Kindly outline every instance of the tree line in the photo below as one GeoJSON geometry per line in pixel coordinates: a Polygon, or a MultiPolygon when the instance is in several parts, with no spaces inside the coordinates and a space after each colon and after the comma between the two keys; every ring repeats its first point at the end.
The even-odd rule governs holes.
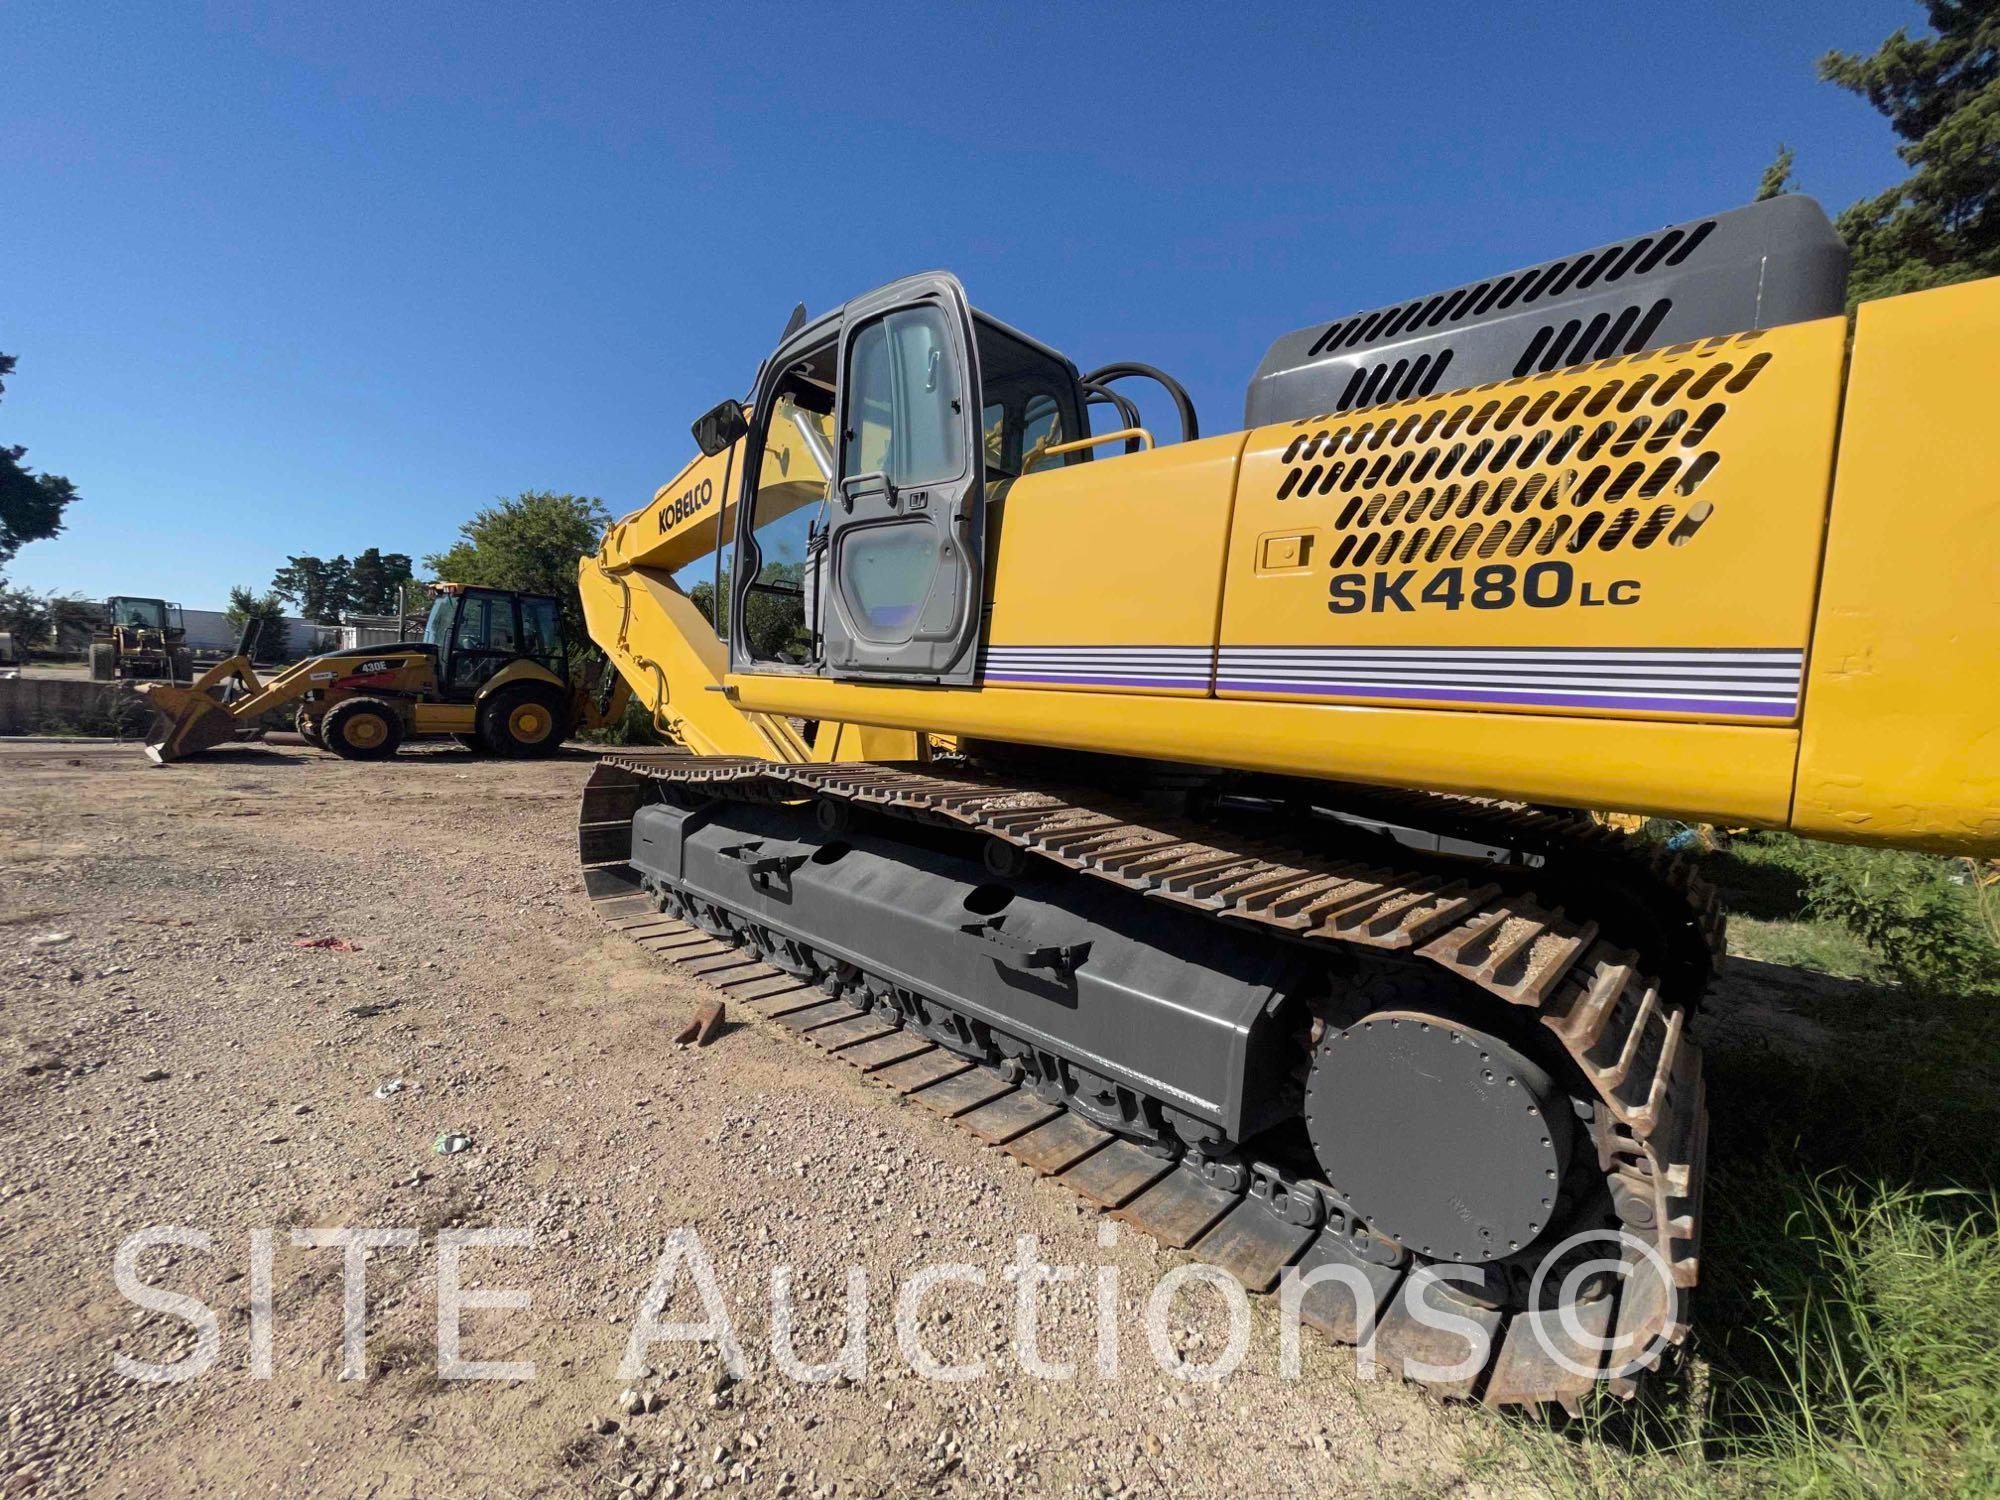
{"type": "Polygon", "coordinates": [[[598,498],[545,491],[526,491],[483,508],[459,527],[459,539],[445,551],[422,558],[431,579],[419,580],[409,555],[369,548],[353,557],[290,556],[263,591],[242,584],[231,589],[228,617],[238,631],[248,619],[261,619],[260,638],[268,654],[283,654],[269,643],[282,637],[282,621],[288,607],[311,622],[335,624],[343,614],[394,615],[402,608],[416,613],[427,607],[425,583],[441,581],[554,595],[562,603],[566,638],[574,645],[586,639],[576,586],[577,559],[594,551],[611,518],[598,498]]]}

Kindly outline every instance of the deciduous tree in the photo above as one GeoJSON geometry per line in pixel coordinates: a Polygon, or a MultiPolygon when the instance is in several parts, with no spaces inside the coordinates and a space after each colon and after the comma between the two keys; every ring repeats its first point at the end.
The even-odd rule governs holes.
{"type": "Polygon", "coordinates": [[[610,518],[598,498],[542,491],[527,491],[484,508],[460,527],[460,540],[445,552],[425,556],[424,563],[439,580],[553,595],[562,603],[566,637],[574,647],[586,641],[576,580],[579,558],[595,552],[610,518]]]}
{"type": "Polygon", "coordinates": [[[239,585],[231,588],[225,616],[231,627],[240,636],[247,621],[254,619],[261,621],[252,654],[259,660],[283,660],[289,653],[289,629],[285,621],[285,600],[274,590],[258,595],[248,586],[239,585]]]}
{"type": "MultiPolygon", "coordinates": [[[[61,531],[65,511],[77,498],[75,487],[67,478],[46,473],[37,474],[22,462],[28,452],[24,445],[0,446],[0,571],[7,565],[24,544],[53,537],[61,531]]],[[[18,357],[0,353],[0,392],[4,392],[4,379],[13,372],[18,357]]]]}

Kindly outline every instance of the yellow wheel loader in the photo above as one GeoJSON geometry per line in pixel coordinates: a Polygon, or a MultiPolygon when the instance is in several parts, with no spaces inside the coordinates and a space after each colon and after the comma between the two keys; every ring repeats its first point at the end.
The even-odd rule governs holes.
{"type": "Polygon", "coordinates": [[[192,654],[186,646],[182,606],[159,599],[113,596],[104,605],[104,623],[93,632],[88,651],[89,675],[93,681],[144,679],[183,681],[191,677],[192,654]]]}
{"type": "Polygon", "coordinates": [[[138,687],[160,716],[146,754],[162,765],[218,744],[256,735],[267,716],[292,707],[294,728],[311,744],[352,760],[392,756],[404,739],[449,737],[488,754],[523,757],[552,754],[578,728],[596,728],[620,715],[630,694],[616,676],[571,680],[558,602],[549,596],[441,583],[420,641],[345,649],[304,659],[265,681],[251,665],[254,622],[235,653],[185,688],[155,683],[138,687]]]}
{"type": "Polygon", "coordinates": [[[1845,251],[1815,203],[1788,196],[1305,328],[1278,340],[1250,384],[1244,428],[1208,438],[1170,376],[1132,364],[1090,370],[973,308],[949,274],[915,275],[789,329],[748,392],[695,424],[699,455],[579,567],[589,631],[677,747],[607,754],[584,790],[578,835],[586,889],[610,925],[1138,1228],[1267,1291],[1300,1271],[1302,1320],[1444,1393],[1504,1406],[1575,1405],[1599,1381],[1624,1394],[1683,1337],[1699,1267],[1708,1108],[1696,1013],[1725,946],[1718,899],[1684,858],[1563,810],[1592,807],[1984,857],[2000,848],[2000,615],[1994,613],[2000,462],[1985,444],[2000,376],[2000,278],[1844,308],[1845,251]],[[1155,445],[1118,383],[1146,376],[1174,399],[1181,441],[1155,445]]]}

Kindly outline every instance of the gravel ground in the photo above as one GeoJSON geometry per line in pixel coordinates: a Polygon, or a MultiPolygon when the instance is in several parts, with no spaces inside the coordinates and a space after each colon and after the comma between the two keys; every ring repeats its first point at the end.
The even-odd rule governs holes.
{"type": "MultiPolygon", "coordinates": [[[[1176,1257],[1080,1208],[1066,1191],[747,1014],[707,1049],[677,1049],[668,1039],[709,992],[598,927],[573,873],[573,812],[588,758],[509,764],[436,749],[360,766],[299,749],[233,749],[167,769],[148,767],[133,746],[16,740],[0,744],[0,1299],[5,1311],[3,1481],[19,1493],[685,1496],[711,1490],[761,1495],[1049,1494],[1464,1495],[1531,1492],[1495,1419],[1355,1375],[1352,1355],[1307,1341],[1300,1378],[1280,1378],[1276,1309],[1253,1307],[1248,1358],[1219,1384],[1171,1379],[1150,1353],[1139,1310],[1176,1257]],[[638,1374],[619,1372],[670,1235],[696,1232],[746,1356],[747,1377],[732,1381],[710,1344],[653,1343],[638,1374]],[[463,1286],[526,1291],[528,1306],[463,1313],[463,1359],[534,1362],[529,1380],[439,1378],[438,1232],[485,1225],[530,1230],[531,1248],[466,1250],[463,1286]],[[112,1270],[122,1240],[155,1224],[202,1230],[211,1244],[146,1250],[138,1274],[214,1309],[219,1343],[212,1367],[180,1383],[144,1383],[119,1372],[116,1357],[165,1364],[199,1351],[193,1324],[122,1296],[112,1270]],[[868,1370],[860,1379],[797,1380],[776,1367],[770,1335],[773,1269],[792,1268],[798,1359],[830,1362],[842,1335],[847,1268],[867,1273],[868,1370]],[[294,1231],[345,1226],[413,1229],[417,1245],[368,1251],[363,1378],[343,1378],[341,1251],[294,1245],[294,1231]],[[899,1353],[892,1312],[899,1286],[940,1261],[978,1267],[987,1285],[948,1284],[923,1302],[922,1342],[939,1362],[987,1358],[986,1375],[957,1384],[919,1378],[899,1353]],[[1038,1290],[1043,1359],[1076,1363],[1071,1380],[1030,1373],[1013,1341],[1017,1234],[1078,1279],[1038,1290]],[[252,1234],[272,1237],[269,1379],[254,1373],[252,1234]],[[1116,1272],[1117,1376],[1098,1372],[1098,1267],[1116,1272]]],[[[1187,1360],[1214,1359],[1229,1323],[1218,1295],[1197,1285],[1172,1303],[1169,1338],[1187,1360]]],[[[695,1277],[683,1265],[662,1318],[700,1319],[695,1277]]]]}

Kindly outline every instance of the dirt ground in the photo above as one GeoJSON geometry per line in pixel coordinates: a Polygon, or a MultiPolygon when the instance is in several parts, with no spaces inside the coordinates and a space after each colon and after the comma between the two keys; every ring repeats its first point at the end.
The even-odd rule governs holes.
{"type": "MultiPolygon", "coordinates": [[[[1532,1478],[1504,1460],[1498,1419],[1355,1375],[1353,1354],[1307,1341],[1299,1378],[1280,1377],[1276,1310],[1257,1303],[1242,1368],[1216,1384],[1171,1379],[1150,1349],[1139,1312],[1175,1257],[1132,1232],[1104,1246],[1101,1221],[1061,1188],[747,1014],[709,1048],[676,1048],[670,1037],[708,992],[599,927],[574,876],[574,806],[589,758],[511,764],[435,749],[363,766],[296,749],[238,748],[154,769],[128,744],[0,741],[0,1402],[7,1412],[1,1483],[36,1494],[898,1495],[931,1493],[1364,1495],[1533,1493],[1532,1478]],[[677,1230],[695,1231],[746,1356],[748,1377],[732,1384],[711,1344],[654,1342],[638,1375],[618,1373],[661,1259],[677,1230]],[[462,1251],[467,1291],[525,1290],[528,1306],[463,1312],[461,1359],[534,1363],[532,1379],[439,1378],[439,1231],[469,1226],[525,1229],[529,1247],[462,1251]],[[205,1302],[217,1320],[214,1360],[188,1380],[151,1384],[121,1372],[117,1358],[164,1364],[201,1351],[197,1324],[123,1296],[113,1274],[120,1243],[148,1226],[183,1226],[210,1239],[139,1255],[140,1282],[205,1302]],[[848,1267],[866,1272],[867,1373],[812,1383],[784,1374],[771,1351],[772,1271],[792,1268],[799,1360],[829,1362],[841,1340],[848,1267]],[[342,1378],[343,1252],[293,1244],[298,1230],[406,1228],[418,1242],[365,1253],[365,1378],[342,1378]],[[983,1272],[985,1286],[949,1282],[922,1303],[922,1343],[942,1363],[987,1357],[985,1376],[955,1384],[918,1377],[900,1352],[892,1313],[900,1285],[943,1261],[983,1272]],[[1084,1268],[1076,1281],[1036,1289],[1044,1360],[1074,1362],[1073,1378],[1031,1373],[1013,1345],[1016,1234],[1036,1235],[1041,1262],[1084,1268]],[[1098,1370],[1097,1286],[1114,1273],[1116,1376],[1098,1370]],[[271,1239],[270,1320],[251,1319],[258,1232],[271,1239]],[[270,1376],[258,1379],[256,1325],[268,1332],[270,1376]]],[[[1220,1296],[1197,1285],[1171,1303],[1169,1354],[1204,1362],[1222,1351],[1229,1322],[1220,1296]]],[[[662,1319],[702,1319],[696,1276],[681,1264],[662,1319]]]]}

